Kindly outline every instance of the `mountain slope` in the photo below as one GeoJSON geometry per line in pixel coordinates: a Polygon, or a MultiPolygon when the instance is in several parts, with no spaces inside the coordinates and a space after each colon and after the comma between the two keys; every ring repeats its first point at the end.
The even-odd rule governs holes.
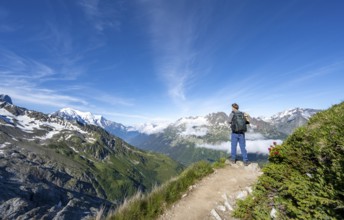
{"type": "Polygon", "coordinates": [[[269,219],[270,215],[277,219],[342,219],[344,215],[344,189],[343,191],[344,180],[344,102],[317,114],[310,119],[307,125],[298,129],[284,141],[282,145],[274,146],[271,150],[269,158],[270,163],[263,169],[264,173],[260,178],[252,196],[240,203],[238,208],[235,213],[237,217],[245,219],[269,219]]]}
{"type": "MultiPolygon", "coordinates": [[[[192,117],[182,118],[171,124],[161,132],[149,135],[138,135],[129,142],[142,149],[155,151],[163,153],[184,164],[189,164],[199,160],[203,160],[214,161],[221,157],[228,157],[228,151],[230,148],[230,127],[228,123],[228,115],[222,111],[217,113],[213,113],[203,117],[192,117]]],[[[265,120],[258,118],[251,118],[251,124],[246,134],[248,154],[251,161],[257,161],[266,160],[267,146],[274,142],[280,142],[288,136],[292,130],[306,123],[311,115],[315,114],[319,110],[306,110],[298,108],[283,114],[277,114],[269,120],[265,120]],[[300,112],[306,112],[309,114],[300,114],[300,112]],[[290,120],[285,120],[286,116],[290,120]]]]}
{"type": "Polygon", "coordinates": [[[0,104],[0,211],[2,218],[9,219],[21,218],[80,219],[95,215],[96,211],[103,205],[107,207],[119,205],[128,196],[134,194],[137,190],[148,191],[156,184],[160,184],[179,173],[183,167],[166,156],[145,152],[131,146],[119,138],[111,135],[103,129],[96,126],[67,121],[58,117],[46,115],[42,113],[21,108],[2,100],[0,104]]]}
{"type": "Polygon", "coordinates": [[[129,126],[124,126],[123,124],[115,122],[108,120],[101,115],[95,115],[89,112],[85,112],[77,110],[70,108],[63,108],[51,114],[51,116],[55,116],[66,120],[72,121],[76,121],[82,124],[86,124],[98,126],[105,129],[106,131],[127,141],[136,136],[140,134],[140,132],[136,131],[133,127],[129,126]]]}
{"type": "Polygon", "coordinates": [[[277,129],[278,131],[288,135],[292,133],[295,129],[303,125],[315,114],[321,111],[319,110],[313,109],[293,108],[295,109],[290,109],[283,112],[280,112],[268,118],[262,119],[265,121],[269,123],[277,129]]]}
{"type": "MultiPolygon", "coordinates": [[[[84,112],[66,108],[52,114],[54,115],[69,120],[77,121],[84,124],[92,124],[97,125],[118,136],[124,139],[131,144],[142,149],[163,153],[180,162],[187,165],[200,160],[214,161],[221,157],[225,157],[230,147],[230,127],[228,123],[228,115],[223,112],[212,113],[205,116],[191,117],[185,117],[180,119],[173,123],[151,124],[148,123],[137,127],[128,127],[118,123],[107,120],[101,116],[93,115],[88,112],[84,112]]],[[[296,128],[306,123],[310,117],[320,110],[294,108],[277,114],[269,118],[251,118],[251,124],[246,135],[247,143],[247,147],[251,161],[258,161],[262,160],[266,161],[267,155],[267,147],[273,142],[280,142],[284,139],[296,128]]]]}

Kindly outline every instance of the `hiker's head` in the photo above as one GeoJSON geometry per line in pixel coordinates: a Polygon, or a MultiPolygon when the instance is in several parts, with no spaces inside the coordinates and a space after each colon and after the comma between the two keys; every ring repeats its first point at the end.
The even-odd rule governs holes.
{"type": "Polygon", "coordinates": [[[235,103],[233,103],[232,106],[233,110],[238,110],[239,109],[239,105],[235,103]]]}

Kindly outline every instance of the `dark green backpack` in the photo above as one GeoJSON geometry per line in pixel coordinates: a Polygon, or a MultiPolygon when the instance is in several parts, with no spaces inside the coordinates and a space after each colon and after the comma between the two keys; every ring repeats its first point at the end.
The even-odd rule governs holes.
{"type": "Polygon", "coordinates": [[[243,112],[237,111],[238,112],[233,112],[233,116],[232,120],[231,127],[233,133],[243,133],[247,131],[247,125],[245,117],[243,112]]]}

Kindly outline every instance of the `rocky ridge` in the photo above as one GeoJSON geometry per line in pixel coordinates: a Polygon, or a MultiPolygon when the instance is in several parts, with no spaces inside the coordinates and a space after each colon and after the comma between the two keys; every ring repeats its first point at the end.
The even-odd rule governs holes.
{"type": "Polygon", "coordinates": [[[0,102],[6,102],[10,104],[14,104],[12,102],[12,99],[7,95],[0,94],[0,102]]]}
{"type": "Polygon", "coordinates": [[[138,135],[140,135],[140,132],[136,130],[131,126],[126,126],[120,123],[114,122],[107,119],[101,115],[97,115],[93,114],[90,112],[85,112],[70,108],[63,108],[51,114],[51,116],[53,116],[61,118],[65,120],[78,122],[79,123],[86,125],[86,124],[98,126],[104,129],[110,133],[119,137],[123,139],[128,142],[132,138],[138,135]]]}
{"type": "MultiPolygon", "coordinates": [[[[223,112],[218,112],[209,114],[205,116],[189,117],[182,118],[170,124],[154,125],[146,124],[137,128],[120,125],[120,129],[107,126],[106,123],[100,123],[103,128],[110,132],[123,138],[131,144],[142,149],[163,153],[186,165],[201,160],[215,161],[218,157],[225,157],[229,148],[230,136],[230,127],[228,123],[228,115],[223,112]]],[[[246,136],[251,160],[255,161],[266,160],[267,156],[267,148],[272,142],[284,140],[294,129],[305,124],[312,115],[320,110],[296,108],[279,113],[269,118],[250,118],[251,123],[246,136]],[[261,149],[261,145],[265,145],[265,151],[261,149]],[[256,150],[258,144],[260,149],[256,150]]],[[[90,115],[90,113],[81,112],[76,110],[72,111],[60,110],[55,115],[71,120],[76,120],[83,123],[97,124],[92,120],[85,120],[85,115],[89,115],[88,118],[100,118],[97,123],[105,120],[108,124],[115,123],[98,116],[90,115]]]]}
{"type": "Polygon", "coordinates": [[[165,156],[152,153],[148,153],[135,148],[125,142],[121,139],[110,134],[100,127],[62,119],[58,117],[41,113],[16,106],[12,104],[3,98],[0,103],[0,216],[4,219],[87,219],[95,215],[101,207],[105,207],[105,212],[110,206],[115,207],[123,201],[125,197],[134,194],[137,190],[148,191],[156,184],[160,184],[181,171],[182,166],[165,156]]]}

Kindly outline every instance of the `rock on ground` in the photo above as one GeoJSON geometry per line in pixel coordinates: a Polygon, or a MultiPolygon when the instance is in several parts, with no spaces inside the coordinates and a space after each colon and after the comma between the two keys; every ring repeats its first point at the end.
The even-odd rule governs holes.
{"type": "Polygon", "coordinates": [[[158,218],[161,220],[197,220],[201,219],[210,220],[223,220],[234,219],[231,215],[234,206],[238,195],[241,193],[246,196],[252,192],[251,186],[255,183],[258,177],[261,173],[258,164],[253,163],[248,166],[244,166],[241,162],[236,164],[229,164],[224,168],[218,169],[212,174],[206,177],[196,184],[197,187],[193,187],[191,191],[188,192],[188,196],[184,197],[158,218]]]}

